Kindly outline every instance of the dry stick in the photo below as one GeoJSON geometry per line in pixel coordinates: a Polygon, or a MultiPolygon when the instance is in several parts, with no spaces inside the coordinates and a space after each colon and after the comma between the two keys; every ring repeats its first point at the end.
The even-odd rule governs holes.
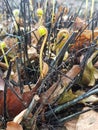
{"type": "MultiPolygon", "coordinates": [[[[26,120],[29,115],[35,107],[39,100],[40,99],[38,95],[35,95],[32,99],[32,100],[24,115],[23,118],[23,120],[26,120]]],[[[31,125],[33,125],[32,130],[35,130],[37,117],[40,112],[41,112],[43,107],[42,106],[41,104],[33,116],[33,118],[31,120],[31,125]]]]}
{"type": "Polygon", "coordinates": [[[32,110],[36,105],[39,100],[40,99],[38,95],[35,95],[32,99],[32,100],[24,116],[24,119],[26,119],[31,112],[32,110]]]}
{"type": "Polygon", "coordinates": [[[32,130],[35,130],[37,118],[39,113],[43,110],[43,105],[41,104],[38,108],[33,117],[31,120],[32,130]]]}

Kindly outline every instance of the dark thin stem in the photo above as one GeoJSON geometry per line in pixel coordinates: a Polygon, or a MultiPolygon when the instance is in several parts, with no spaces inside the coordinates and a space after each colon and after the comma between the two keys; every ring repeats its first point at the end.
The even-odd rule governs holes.
{"type": "Polygon", "coordinates": [[[7,8],[10,13],[10,14],[13,19],[12,20],[16,22],[17,26],[18,25],[16,20],[12,12],[12,10],[8,1],[9,0],[4,0],[5,3],[7,8]]]}
{"type": "MultiPolygon", "coordinates": [[[[75,99],[64,104],[57,107],[53,109],[54,113],[57,113],[63,110],[64,109],[65,109],[74,105],[80,101],[94,94],[98,93],[98,88],[96,89],[95,89],[82,95],[75,99]]],[[[49,111],[45,113],[45,116],[48,117],[52,115],[51,111],[49,111]]]]}
{"type": "Polygon", "coordinates": [[[59,124],[62,124],[68,121],[73,119],[73,118],[77,117],[81,114],[85,113],[91,110],[92,110],[94,109],[90,108],[89,109],[77,112],[73,114],[68,116],[61,119],[58,119],[58,121],[56,121],[55,120],[54,125],[61,123],[59,124]]]}
{"type": "MultiPolygon", "coordinates": [[[[64,55],[68,48],[68,46],[73,40],[77,35],[77,34],[78,33],[74,32],[67,41],[62,48],[55,59],[51,64],[50,66],[53,66],[53,68],[57,67],[58,62],[63,59],[64,55]]],[[[41,86],[39,88],[38,93],[40,94],[42,89],[44,85],[44,84],[54,71],[51,67],[50,69],[47,76],[46,76],[42,82],[41,86]]]]}
{"type": "Polygon", "coordinates": [[[8,72],[7,70],[6,80],[9,80],[11,72],[12,66],[12,62],[10,62],[9,65],[8,72]]]}
{"type": "Polygon", "coordinates": [[[17,56],[16,61],[16,67],[18,75],[18,79],[20,90],[21,93],[23,93],[23,85],[21,79],[20,70],[19,63],[20,65],[19,60],[17,56]]]}

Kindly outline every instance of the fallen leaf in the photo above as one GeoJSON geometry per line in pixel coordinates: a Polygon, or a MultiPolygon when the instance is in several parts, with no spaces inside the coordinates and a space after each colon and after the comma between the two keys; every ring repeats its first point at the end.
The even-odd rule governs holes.
{"type": "MultiPolygon", "coordinates": [[[[67,86],[72,80],[70,79],[74,79],[79,73],[81,69],[78,65],[74,65],[66,74],[68,77],[62,76],[61,78],[61,82],[59,82],[59,81],[53,84],[46,92],[42,93],[41,97],[41,101],[47,103],[46,100],[47,102],[47,97],[48,99],[48,103],[49,103],[53,102],[64,90],[66,86],[67,88],[67,86]],[[71,78],[68,78],[69,76],[71,78]]],[[[65,100],[68,101],[68,100],[67,96],[65,100]]],[[[70,96],[71,90],[69,93],[69,98],[70,96]]],[[[72,100],[74,96],[72,94],[72,100]]]]}
{"type": "Polygon", "coordinates": [[[64,125],[67,129],[68,130],[76,130],[76,126],[78,119],[76,119],[78,118],[74,119],[65,123],[64,125]]]}
{"type": "Polygon", "coordinates": [[[81,69],[79,65],[74,65],[66,74],[68,77],[63,76],[61,79],[62,83],[63,81],[64,87],[67,83],[67,85],[80,73],[81,69]],[[68,78],[69,77],[71,78],[68,78]],[[71,81],[71,79],[72,79],[72,80],[71,81]]]}
{"type": "Polygon", "coordinates": [[[58,32],[57,37],[57,41],[58,44],[56,44],[56,49],[55,47],[56,53],[57,54],[58,53],[66,42],[69,37],[69,31],[66,29],[62,29],[58,32]],[[61,41],[59,44],[58,42],[61,40],[59,39],[62,39],[62,37],[64,37],[63,40],[62,40],[61,41]]]}
{"type": "Polygon", "coordinates": [[[17,115],[13,120],[14,121],[7,122],[7,126],[6,130],[23,130],[22,126],[20,124],[26,111],[28,110],[26,109],[24,110],[17,115]]]}
{"type": "Polygon", "coordinates": [[[77,17],[74,24],[74,30],[77,30],[85,28],[86,24],[86,22],[78,17],[77,17]]]}
{"type": "Polygon", "coordinates": [[[7,127],[6,130],[23,130],[22,126],[19,124],[12,121],[7,123],[7,127]]]}
{"type": "Polygon", "coordinates": [[[34,47],[30,47],[28,50],[28,57],[32,60],[36,58],[37,57],[38,57],[37,51],[34,47]]]}
{"type": "MultiPolygon", "coordinates": [[[[85,113],[80,115],[78,121],[76,125],[76,130],[98,130],[98,113],[93,110],[89,111],[85,113]]],[[[84,110],[89,109],[87,107],[82,110],[84,110]]]]}
{"type": "MultiPolygon", "coordinates": [[[[84,48],[84,46],[89,46],[92,42],[91,43],[92,37],[92,30],[84,30],[82,34],[78,37],[75,43],[76,44],[71,45],[70,47],[70,51],[72,51],[74,50],[72,49],[77,50],[84,48]]],[[[98,31],[96,30],[94,30],[94,39],[96,39],[98,35],[98,31]]]]}
{"type": "MultiPolygon", "coordinates": [[[[30,92],[30,89],[28,85],[24,85],[23,93],[24,92],[25,93],[26,92],[30,92]]],[[[35,84],[30,84],[31,89],[33,89],[35,86],[35,84]]]]}
{"type": "Polygon", "coordinates": [[[18,124],[21,123],[22,120],[24,115],[27,110],[26,108],[25,110],[24,110],[16,116],[13,120],[13,122],[18,123],[18,124]]]}

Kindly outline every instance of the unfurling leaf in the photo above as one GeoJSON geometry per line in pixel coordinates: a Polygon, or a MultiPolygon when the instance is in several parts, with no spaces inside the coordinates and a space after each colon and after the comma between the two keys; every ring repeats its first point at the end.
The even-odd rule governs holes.
{"type": "Polygon", "coordinates": [[[58,42],[60,43],[56,44],[55,50],[56,48],[56,52],[57,54],[66,42],[69,37],[69,31],[66,29],[61,29],[58,34],[57,37],[57,42],[58,42]]]}
{"type": "Polygon", "coordinates": [[[92,61],[96,56],[98,53],[98,51],[97,51],[95,52],[94,52],[92,56],[89,58],[87,63],[83,74],[82,81],[83,84],[87,84],[89,86],[93,86],[95,83],[96,79],[98,79],[98,69],[95,68],[92,62],[92,61]]]}

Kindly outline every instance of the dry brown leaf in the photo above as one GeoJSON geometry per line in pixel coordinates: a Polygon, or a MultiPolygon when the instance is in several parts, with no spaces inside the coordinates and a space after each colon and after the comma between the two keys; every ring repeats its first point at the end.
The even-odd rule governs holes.
{"type": "MultiPolygon", "coordinates": [[[[6,99],[7,104],[7,108],[9,115],[10,118],[13,118],[23,110],[25,109],[24,104],[25,102],[25,104],[27,108],[33,96],[32,93],[35,92],[35,89],[30,90],[32,91],[26,92],[21,95],[20,92],[19,88],[14,86],[14,90],[18,95],[21,99],[23,99],[24,102],[22,102],[11,90],[12,89],[8,88],[7,93],[7,101],[6,99]]],[[[4,97],[2,90],[0,93],[0,114],[3,115],[3,113],[4,107],[3,109],[4,100],[3,95],[4,97]]]]}
{"type": "Polygon", "coordinates": [[[41,99],[43,102],[46,101],[46,100],[49,96],[48,103],[53,102],[56,98],[58,96],[64,91],[65,87],[67,87],[68,84],[73,80],[71,80],[72,78],[73,79],[78,75],[81,69],[79,66],[80,65],[75,65],[71,68],[72,69],[68,71],[66,75],[69,76],[67,77],[64,76],[61,77],[61,82],[59,82],[59,81],[53,84],[46,92],[42,93],[41,98],[41,99]],[[69,78],[67,78],[70,77],[71,79],[69,79],[69,78]],[[63,84],[64,87],[62,87],[63,84]]]}
{"type": "MultiPolygon", "coordinates": [[[[79,40],[85,40],[83,41],[87,40],[90,40],[91,42],[92,34],[92,30],[85,30],[80,36],[78,39],[79,40]]],[[[96,39],[98,35],[98,31],[96,30],[94,30],[94,39],[96,39]]]]}
{"type": "Polygon", "coordinates": [[[78,17],[77,17],[75,22],[74,25],[74,30],[78,30],[82,28],[82,29],[86,26],[86,22],[78,17]]]}
{"type": "Polygon", "coordinates": [[[78,119],[74,119],[72,120],[67,122],[63,125],[68,129],[66,130],[76,130],[76,126],[78,119]]]}
{"type": "MultiPolygon", "coordinates": [[[[18,42],[17,38],[13,38],[7,37],[4,39],[5,44],[6,43],[9,48],[10,48],[18,42]]],[[[16,47],[13,48],[14,54],[16,51],[16,47]]]]}
{"type": "Polygon", "coordinates": [[[22,126],[19,124],[12,121],[7,123],[7,127],[6,130],[23,130],[22,126]]]}
{"type": "Polygon", "coordinates": [[[24,115],[27,110],[26,108],[25,110],[24,110],[16,116],[13,120],[13,122],[18,123],[18,124],[21,123],[22,120],[24,115]]]}
{"type": "Polygon", "coordinates": [[[61,78],[62,83],[63,81],[64,86],[69,84],[72,80],[70,79],[73,79],[80,73],[81,69],[79,65],[75,65],[71,68],[72,69],[68,71],[66,75],[71,78],[68,78],[64,76],[61,78]]]}
{"type": "Polygon", "coordinates": [[[27,110],[26,108],[25,110],[24,110],[16,116],[13,120],[14,121],[11,121],[7,123],[7,127],[6,130],[23,130],[22,126],[18,123],[21,123],[22,120],[24,115],[27,110]]]}
{"type": "MultiPolygon", "coordinates": [[[[71,82],[71,79],[74,79],[79,73],[80,72],[80,67],[78,65],[74,65],[70,71],[66,75],[71,78],[70,79],[66,77],[61,78],[62,79],[62,84],[63,86],[68,85],[71,82]]],[[[76,98],[77,96],[80,96],[72,92],[72,90],[70,90],[68,92],[66,92],[61,97],[58,102],[60,104],[73,100],[74,98],[76,98]]],[[[63,92],[64,88],[61,88],[61,90],[58,91],[59,94],[61,94],[63,92]]],[[[56,91],[55,93],[57,93],[56,91]]],[[[59,88],[60,88],[60,87],[59,88]]]]}
{"type": "MultiPolygon", "coordinates": [[[[61,78],[61,83],[58,86],[54,93],[52,94],[53,97],[57,97],[57,95],[60,95],[64,91],[65,87],[67,87],[68,84],[80,73],[81,68],[79,67],[79,65],[75,65],[71,68],[72,69],[67,72],[67,74],[66,74],[68,77],[66,77],[64,76],[61,78]],[[64,87],[62,87],[63,85],[64,87]],[[67,78],[70,77],[70,78],[67,78]],[[73,79],[71,80],[71,79],[73,79]]],[[[71,94],[72,98],[69,98],[70,101],[72,99],[75,98],[75,95],[70,92],[69,92],[69,95],[71,94]]],[[[65,101],[68,101],[68,99],[66,98],[65,101]]],[[[63,96],[64,97],[64,95],[63,96]]],[[[64,98],[63,99],[64,100],[64,98]]],[[[66,94],[66,93],[65,93],[66,94]]],[[[66,96],[65,96],[66,97],[66,96]]],[[[70,96],[69,96],[70,97],[70,96]]],[[[62,98],[62,97],[61,97],[62,98]]]]}
{"type": "MultiPolygon", "coordinates": [[[[55,90],[58,85],[58,82],[57,82],[53,84],[46,92],[42,93],[40,97],[41,97],[40,101],[42,102],[40,103],[47,104],[47,98],[48,100],[48,103],[49,103],[53,102],[55,98],[56,97],[52,96],[53,94],[51,96],[51,92],[52,94],[55,90]],[[49,100],[48,98],[49,96],[50,97],[49,100]]],[[[57,95],[58,97],[58,92],[57,95]]]]}
{"type": "MultiPolygon", "coordinates": [[[[26,92],[30,92],[30,89],[28,85],[24,85],[23,93],[24,92],[25,93],[26,92]]],[[[33,89],[35,86],[35,84],[30,84],[31,89],[33,89]]]]}
{"type": "MultiPolygon", "coordinates": [[[[91,44],[92,38],[92,30],[84,30],[84,31],[77,39],[75,43],[76,44],[71,45],[70,47],[70,51],[72,51],[74,50],[72,49],[77,50],[84,48],[84,46],[89,46],[91,44]]],[[[96,39],[98,35],[98,30],[94,30],[94,39],[96,39]]]]}
{"type": "Polygon", "coordinates": [[[37,57],[38,57],[37,51],[34,47],[30,47],[28,50],[28,55],[30,60],[32,60],[36,58],[37,57]]]}
{"type": "MultiPolygon", "coordinates": [[[[98,113],[93,110],[92,110],[90,111],[89,111],[83,114],[81,114],[76,125],[76,130],[98,130],[98,113]]],[[[82,110],[87,110],[88,108],[87,107],[82,110]]]]}

